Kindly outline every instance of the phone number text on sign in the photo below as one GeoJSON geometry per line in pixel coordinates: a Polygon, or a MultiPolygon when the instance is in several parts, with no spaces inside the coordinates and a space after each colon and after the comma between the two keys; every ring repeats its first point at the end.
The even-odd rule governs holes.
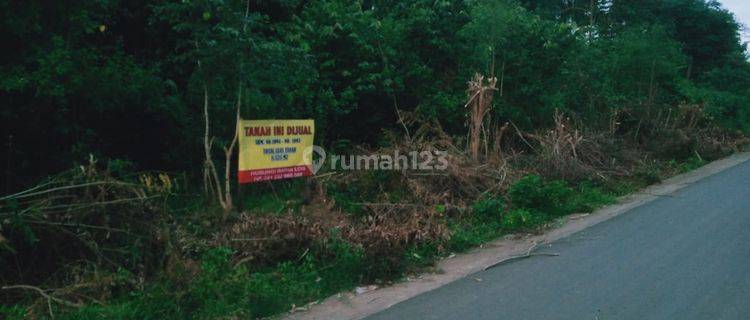
{"type": "Polygon", "coordinates": [[[238,178],[240,183],[248,183],[308,176],[312,175],[311,159],[306,159],[301,152],[313,144],[314,130],[314,120],[242,120],[240,124],[240,148],[238,178]]]}

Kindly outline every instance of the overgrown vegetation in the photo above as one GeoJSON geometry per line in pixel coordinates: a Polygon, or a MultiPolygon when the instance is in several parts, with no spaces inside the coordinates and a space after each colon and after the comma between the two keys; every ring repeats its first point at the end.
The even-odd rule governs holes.
{"type": "Polygon", "coordinates": [[[0,212],[0,317],[15,319],[199,319],[264,317],[291,310],[361,284],[386,284],[429,267],[440,257],[467,250],[507,234],[539,232],[563,215],[591,211],[637,189],[739,150],[750,130],[750,68],[734,17],[715,2],[700,0],[628,1],[539,1],[533,0],[409,1],[269,1],[239,0],[143,1],[0,2],[0,39],[9,49],[0,53],[0,126],[3,170],[0,212]],[[446,170],[330,171],[312,179],[255,184],[240,193],[232,182],[236,113],[245,118],[314,118],[317,143],[339,154],[389,154],[412,151],[446,152],[448,162],[446,170]]]}

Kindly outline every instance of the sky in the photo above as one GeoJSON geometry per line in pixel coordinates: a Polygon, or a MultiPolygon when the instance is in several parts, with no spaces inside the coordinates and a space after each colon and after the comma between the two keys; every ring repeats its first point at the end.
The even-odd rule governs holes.
{"type": "MultiPolygon", "coordinates": [[[[733,12],[737,20],[746,27],[750,27],[750,1],[746,0],[720,0],[719,2],[727,9],[732,12],[733,12]]],[[[744,42],[750,41],[750,30],[742,30],[741,34],[744,42]]]]}

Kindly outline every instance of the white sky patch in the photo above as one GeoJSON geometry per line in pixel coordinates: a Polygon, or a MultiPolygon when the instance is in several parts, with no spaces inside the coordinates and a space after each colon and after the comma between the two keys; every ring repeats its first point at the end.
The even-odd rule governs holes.
{"type": "Polygon", "coordinates": [[[750,29],[748,29],[750,26],[750,1],[746,0],[719,0],[723,7],[734,13],[736,20],[740,22],[743,26],[743,30],[741,30],[742,40],[744,42],[750,42],[750,29]]]}

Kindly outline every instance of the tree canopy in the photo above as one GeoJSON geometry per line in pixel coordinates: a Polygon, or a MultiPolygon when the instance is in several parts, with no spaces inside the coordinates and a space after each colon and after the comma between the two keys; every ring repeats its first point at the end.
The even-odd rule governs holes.
{"type": "Polygon", "coordinates": [[[613,110],[626,110],[634,123],[684,103],[700,104],[718,125],[731,130],[750,131],[750,70],[739,34],[740,23],[715,1],[695,0],[584,1],[568,0],[467,0],[463,1],[391,0],[270,0],[120,1],[107,0],[66,2],[33,0],[0,2],[0,39],[7,49],[0,53],[0,123],[7,192],[89,157],[121,160],[113,163],[140,169],[197,170],[201,160],[201,130],[204,90],[208,95],[219,146],[226,142],[234,127],[234,107],[240,94],[243,118],[316,118],[320,142],[329,145],[342,141],[379,145],[383,130],[400,130],[399,110],[439,121],[451,134],[464,134],[465,85],[475,71],[500,77],[501,87],[494,118],[512,121],[525,128],[548,125],[555,109],[571,112],[594,127],[602,125],[613,110]]]}

